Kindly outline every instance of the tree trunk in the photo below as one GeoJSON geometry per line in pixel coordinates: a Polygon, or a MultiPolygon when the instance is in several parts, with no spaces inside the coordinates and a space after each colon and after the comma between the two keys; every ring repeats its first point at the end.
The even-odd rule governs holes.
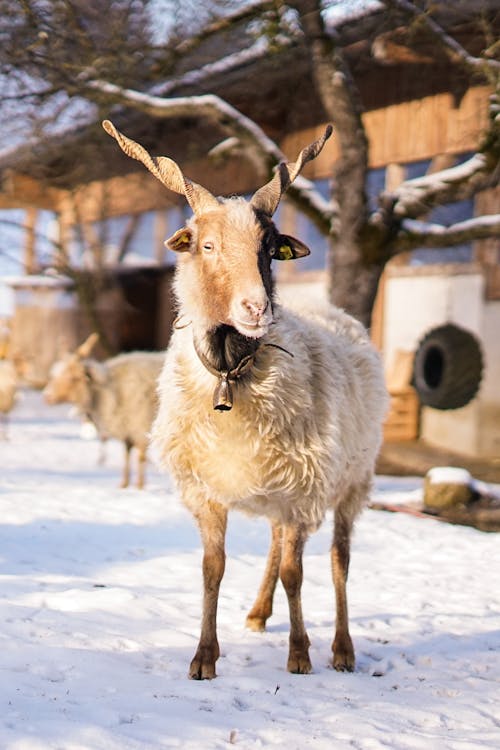
{"type": "Polygon", "coordinates": [[[362,106],[359,94],[335,40],[326,32],[320,12],[320,3],[316,0],[295,0],[294,5],[300,14],[302,27],[311,52],[314,79],[325,110],[334,123],[340,147],[340,158],[335,168],[333,188],[333,195],[338,208],[327,265],[329,298],[334,303],[361,320],[365,325],[369,325],[378,281],[383,265],[378,258],[384,253],[381,243],[382,235],[368,226],[369,214],[366,193],[366,178],[368,170],[368,143],[361,117],[362,106]]]}
{"type": "Polygon", "coordinates": [[[367,266],[360,260],[359,243],[356,239],[344,238],[340,235],[331,246],[327,258],[328,294],[329,300],[335,305],[345,310],[359,320],[368,328],[370,327],[372,310],[380,277],[383,270],[383,263],[367,266]]]}

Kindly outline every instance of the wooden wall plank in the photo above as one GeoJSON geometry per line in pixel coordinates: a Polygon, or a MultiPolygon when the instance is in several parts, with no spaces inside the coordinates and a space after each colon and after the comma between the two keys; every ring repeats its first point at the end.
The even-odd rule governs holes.
{"type": "MultiPolygon", "coordinates": [[[[383,167],[389,163],[405,163],[433,158],[436,154],[454,154],[475,150],[487,124],[490,87],[478,86],[468,90],[457,107],[451,94],[442,94],[366,112],[363,116],[370,146],[369,163],[371,168],[383,167]]],[[[339,154],[334,132],[332,139],[315,161],[306,166],[303,175],[316,179],[330,176],[333,163],[339,154]]],[[[291,158],[305,144],[313,140],[323,132],[324,124],[286,136],[281,148],[291,158]]]]}

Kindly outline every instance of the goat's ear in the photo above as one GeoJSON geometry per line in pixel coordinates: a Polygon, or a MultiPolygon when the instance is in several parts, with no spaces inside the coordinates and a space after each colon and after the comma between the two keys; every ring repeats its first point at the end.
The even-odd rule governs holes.
{"type": "Polygon", "coordinates": [[[192,241],[192,232],[189,228],[185,227],[178,230],[173,236],[166,240],[164,244],[167,248],[176,252],[186,252],[190,250],[192,241]]]}
{"type": "Polygon", "coordinates": [[[310,254],[310,250],[305,244],[293,237],[288,235],[280,235],[278,239],[278,246],[273,258],[277,260],[289,260],[304,257],[310,254]]]}

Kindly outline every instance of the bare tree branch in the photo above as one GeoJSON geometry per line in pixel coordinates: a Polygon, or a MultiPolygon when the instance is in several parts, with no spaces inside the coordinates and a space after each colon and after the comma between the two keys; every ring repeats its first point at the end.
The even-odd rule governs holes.
{"type": "MultiPolygon", "coordinates": [[[[149,93],[156,96],[164,96],[168,94],[182,86],[191,85],[198,85],[203,82],[208,78],[215,75],[228,72],[236,68],[253,62],[261,59],[270,53],[270,44],[268,40],[264,39],[258,39],[255,43],[246,49],[227,56],[213,63],[208,64],[198,69],[191,70],[180,76],[171,78],[167,81],[151,88],[149,93]]],[[[291,44],[293,40],[282,40],[279,45],[283,48],[291,44]]]]}
{"type": "Polygon", "coordinates": [[[384,4],[389,7],[399,8],[426,25],[426,26],[439,41],[445,50],[455,59],[461,60],[471,68],[484,72],[488,70],[497,75],[500,73],[500,61],[483,57],[478,58],[470,54],[457,40],[452,37],[433,19],[429,13],[423,11],[410,0],[383,0],[384,4]]]}
{"type": "Polygon", "coordinates": [[[444,226],[432,223],[422,222],[410,219],[404,220],[394,242],[394,247],[398,252],[423,247],[441,248],[493,237],[500,237],[500,214],[494,215],[484,215],[448,226],[444,226]]]}
{"type": "MultiPolygon", "coordinates": [[[[53,238],[47,236],[47,234],[34,229],[33,233],[37,240],[44,244],[48,245],[51,253],[59,257],[63,257],[64,253],[64,249],[63,244],[53,238]]],[[[24,226],[23,222],[3,217],[0,218],[0,225],[14,228],[20,231],[24,231],[24,226]]],[[[3,256],[7,257],[11,260],[13,260],[21,266],[21,262],[18,257],[14,255],[9,251],[2,249],[0,252],[3,256]]],[[[47,263],[48,259],[42,258],[42,265],[47,263]]]]}
{"type": "Polygon", "coordinates": [[[275,0],[260,0],[244,6],[231,13],[229,13],[209,24],[195,35],[185,39],[180,42],[174,47],[174,53],[184,55],[191,52],[199,46],[205,40],[221,32],[232,28],[241,21],[250,20],[257,14],[276,9],[280,3],[275,0]]]}
{"type": "Polygon", "coordinates": [[[394,192],[382,194],[382,204],[388,205],[392,204],[393,215],[397,218],[415,218],[427,212],[436,206],[471,198],[478,191],[494,186],[500,178],[500,166],[498,162],[494,162],[487,154],[476,153],[468,160],[460,165],[418,178],[405,181],[394,192]]]}
{"type": "Polygon", "coordinates": [[[117,258],[117,262],[121,263],[125,257],[130,247],[136,231],[143,217],[143,214],[134,214],[129,217],[118,251],[117,258]]]}
{"type": "MultiPolygon", "coordinates": [[[[167,99],[120,87],[105,81],[87,81],[84,86],[113,98],[116,102],[136,109],[154,117],[163,118],[186,116],[199,118],[205,117],[217,123],[226,134],[237,137],[241,143],[244,150],[251,153],[253,160],[260,163],[262,172],[267,176],[273,166],[288,159],[279,148],[254,121],[248,118],[225,101],[214,95],[207,95],[187,97],[179,97],[167,99]]],[[[289,196],[293,201],[298,202],[322,231],[329,228],[335,215],[335,207],[333,203],[324,199],[310,181],[301,178],[296,180],[289,192],[289,196]]]]}

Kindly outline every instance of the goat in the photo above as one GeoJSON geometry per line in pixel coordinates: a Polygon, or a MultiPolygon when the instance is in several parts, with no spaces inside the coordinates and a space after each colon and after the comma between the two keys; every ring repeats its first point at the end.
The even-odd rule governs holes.
{"type": "Polygon", "coordinates": [[[145,467],[150,431],[157,405],[156,384],[162,366],[164,354],[156,352],[133,352],[116,356],[104,362],[89,359],[89,355],[98,338],[94,332],[73,352],[67,354],[53,365],[44,393],[47,403],[54,404],[68,401],[76,406],[81,415],[93,423],[101,440],[113,438],[123,441],[125,448],[125,456],[121,487],[127,487],[130,482],[130,454],[132,448],[136,448],[138,455],[137,488],[144,488],[145,467]]]}
{"type": "Polygon", "coordinates": [[[139,160],[170,189],[185,196],[195,215],[164,244],[179,254],[175,281],[180,317],[171,338],[159,384],[159,409],[151,433],[161,464],[171,472],[185,504],[197,520],[204,549],[203,564],[204,593],[200,640],[188,673],[194,680],[215,678],[219,650],[216,623],[219,590],[225,567],[225,536],[228,510],[235,509],[269,518],[273,529],[267,566],[257,598],[247,618],[247,627],[262,631],[271,613],[276,582],[280,577],[288,599],[290,619],[288,670],[294,673],[311,673],[308,636],[304,625],[301,601],[303,549],[308,535],[319,527],[328,509],[333,508],[335,526],[331,554],[336,600],[336,631],[332,646],[334,669],[353,671],[356,660],[348,625],[346,587],[353,522],[367,500],[381,439],[381,427],[388,403],[380,359],[361,324],[332,305],[326,318],[307,319],[282,308],[274,302],[271,261],[303,257],[311,252],[301,241],[278,232],[271,218],[283,193],[308,160],[315,158],[332,131],[328,128],[323,137],[303,150],[294,164],[282,163],[271,181],[255,193],[249,202],[241,198],[219,199],[184,176],[176,163],[165,157],[154,157],[105,120],[104,127],[128,155],[139,160]]]}

